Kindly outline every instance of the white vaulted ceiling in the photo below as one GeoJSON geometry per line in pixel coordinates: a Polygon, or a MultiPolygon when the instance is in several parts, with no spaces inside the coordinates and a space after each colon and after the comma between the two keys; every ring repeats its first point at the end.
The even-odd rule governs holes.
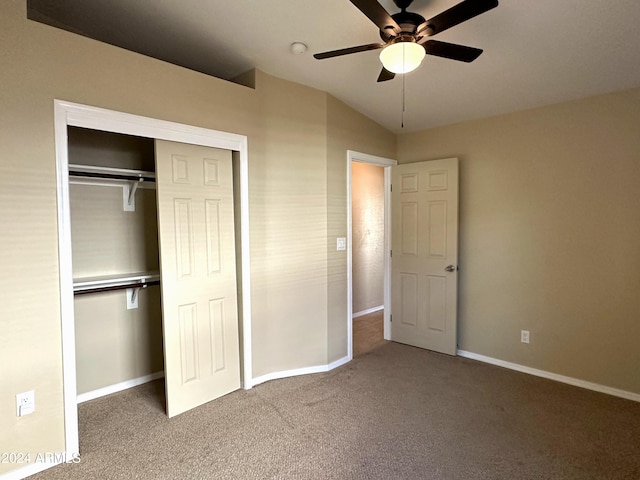
{"type": "MultiPolygon", "coordinates": [[[[384,83],[375,82],[381,67],[376,50],[331,59],[314,60],[313,53],[380,41],[377,27],[347,0],[27,0],[31,17],[110,43],[225,79],[230,79],[253,68],[328,92],[392,131],[413,131],[640,86],[640,30],[637,26],[640,10],[639,0],[501,0],[497,8],[437,35],[434,39],[482,48],[485,52],[471,64],[427,56],[420,69],[405,76],[406,107],[405,128],[401,129],[403,76],[384,83]],[[295,41],[305,42],[310,49],[304,54],[292,54],[289,47],[295,41]]],[[[429,18],[456,4],[459,0],[415,0],[409,10],[429,18]]],[[[399,11],[391,0],[380,0],[390,14],[399,11]]]]}

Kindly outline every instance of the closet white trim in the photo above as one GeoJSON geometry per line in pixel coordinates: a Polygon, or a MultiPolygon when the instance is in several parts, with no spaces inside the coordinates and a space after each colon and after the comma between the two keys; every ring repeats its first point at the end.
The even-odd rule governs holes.
{"type": "Polygon", "coordinates": [[[58,100],[54,100],[55,147],[57,176],[59,267],[62,333],[63,389],[65,434],[65,452],[68,458],[79,455],[74,316],[70,211],[69,190],[69,173],[67,128],[71,126],[199,145],[236,151],[239,163],[241,245],[242,303],[240,307],[242,321],[241,336],[243,389],[249,389],[253,386],[252,371],[250,254],[248,173],[248,141],[246,136],[197,127],[58,100]]]}

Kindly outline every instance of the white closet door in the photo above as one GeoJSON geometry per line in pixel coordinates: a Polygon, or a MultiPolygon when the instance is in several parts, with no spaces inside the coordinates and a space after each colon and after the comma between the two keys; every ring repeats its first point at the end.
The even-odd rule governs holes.
{"type": "Polygon", "coordinates": [[[171,417],[240,388],[240,374],[235,255],[232,158],[231,151],[156,140],[156,162],[158,209],[158,224],[160,251],[167,415],[171,417]]]}

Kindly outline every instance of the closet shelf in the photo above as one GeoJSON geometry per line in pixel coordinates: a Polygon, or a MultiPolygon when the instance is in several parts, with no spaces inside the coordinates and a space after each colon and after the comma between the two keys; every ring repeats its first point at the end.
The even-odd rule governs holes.
{"type": "Polygon", "coordinates": [[[135,288],[144,288],[147,286],[160,284],[160,276],[159,272],[142,272],[120,275],[113,275],[85,278],[74,279],[73,286],[74,295],[89,293],[95,293],[116,290],[135,288]]]}
{"type": "Polygon", "coordinates": [[[135,211],[135,194],[139,188],[146,188],[155,189],[156,185],[155,183],[156,179],[155,172],[139,170],[87,165],[73,164],[69,164],[69,184],[114,187],[121,187],[123,190],[123,211],[135,211]]]}
{"type": "Polygon", "coordinates": [[[144,181],[155,182],[156,178],[155,172],[141,170],[127,169],[89,165],[69,164],[69,175],[75,177],[92,178],[104,180],[137,181],[144,181]]]}

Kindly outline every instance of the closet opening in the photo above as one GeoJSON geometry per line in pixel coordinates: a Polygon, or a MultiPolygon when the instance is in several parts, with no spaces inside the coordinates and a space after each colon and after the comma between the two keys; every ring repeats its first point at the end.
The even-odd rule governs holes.
{"type": "MultiPolygon", "coordinates": [[[[154,150],[153,139],[70,126],[68,130],[69,190],[70,203],[76,361],[76,380],[78,404],[164,377],[163,345],[154,150]]],[[[162,387],[160,403],[165,403],[162,387]]]]}
{"type": "Polygon", "coordinates": [[[65,459],[75,459],[79,453],[78,404],[150,381],[150,387],[160,398],[153,404],[171,417],[237,389],[252,387],[250,274],[248,192],[248,144],[245,136],[55,100],[55,124],[61,320],[65,439],[65,459]],[[224,288],[206,282],[224,276],[224,288]],[[195,331],[205,324],[206,330],[195,331]]]}

